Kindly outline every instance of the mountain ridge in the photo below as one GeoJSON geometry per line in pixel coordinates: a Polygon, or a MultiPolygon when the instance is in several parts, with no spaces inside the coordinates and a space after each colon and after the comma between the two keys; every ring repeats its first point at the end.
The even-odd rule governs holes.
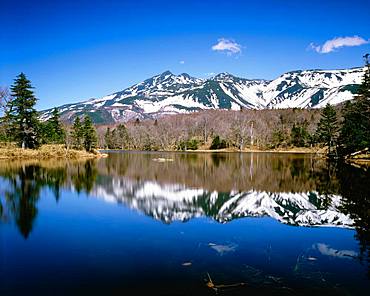
{"type": "Polygon", "coordinates": [[[249,217],[269,217],[285,224],[297,226],[336,227],[352,228],[354,221],[347,215],[340,211],[342,197],[338,195],[323,195],[315,191],[301,192],[275,192],[261,191],[252,189],[248,191],[234,191],[226,192],[210,191],[202,188],[190,187],[180,184],[173,184],[169,183],[163,184],[147,180],[135,180],[127,178],[112,178],[96,185],[91,194],[107,202],[122,204],[136,211],[168,224],[177,221],[185,222],[197,217],[208,217],[220,223],[226,223],[238,218],[249,217]]]}
{"type": "MultiPolygon", "coordinates": [[[[135,119],[152,119],[171,114],[187,113],[204,110],[225,109],[229,110],[252,109],[313,108],[323,107],[328,103],[334,105],[350,100],[356,92],[364,74],[364,67],[356,67],[348,69],[328,70],[315,69],[311,70],[298,70],[287,72],[272,80],[258,79],[248,79],[235,76],[226,71],[205,79],[193,77],[186,73],[175,75],[169,70],[144,80],[125,89],[100,98],[94,98],[80,102],[62,105],[58,108],[61,114],[62,120],[71,122],[75,117],[88,113],[96,123],[109,123],[124,122],[135,119]]],[[[41,119],[45,120],[50,117],[52,109],[41,111],[41,119]]]]}

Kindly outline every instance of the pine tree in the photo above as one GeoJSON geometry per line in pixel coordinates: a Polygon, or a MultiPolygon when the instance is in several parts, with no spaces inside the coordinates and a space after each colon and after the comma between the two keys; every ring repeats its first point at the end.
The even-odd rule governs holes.
{"type": "Polygon", "coordinates": [[[105,144],[108,149],[113,149],[112,144],[112,134],[109,127],[108,127],[104,136],[105,144]]]}
{"type": "Polygon", "coordinates": [[[211,150],[218,149],[222,149],[227,147],[227,144],[225,140],[220,138],[221,137],[217,135],[213,138],[210,148],[211,150]]]}
{"type": "Polygon", "coordinates": [[[370,148],[370,65],[368,59],[368,55],[365,56],[366,69],[362,83],[359,88],[357,95],[352,102],[347,102],[344,109],[343,114],[344,119],[340,134],[341,154],[346,155],[366,148],[370,148]]]}
{"type": "Polygon", "coordinates": [[[52,115],[48,121],[43,124],[42,125],[42,130],[43,138],[44,142],[49,143],[61,144],[64,143],[65,139],[65,131],[60,121],[60,116],[57,108],[53,108],[52,115]]]}
{"type": "Polygon", "coordinates": [[[127,129],[123,124],[119,124],[117,128],[117,144],[118,148],[123,149],[124,149],[125,145],[128,141],[128,134],[127,129]]]}
{"type": "Polygon", "coordinates": [[[328,146],[328,153],[330,157],[331,155],[331,149],[334,144],[336,141],[339,128],[336,111],[332,105],[328,104],[327,104],[321,113],[321,118],[318,124],[318,127],[316,131],[317,137],[319,141],[320,142],[325,143],[326,146],[328,146]]]}
{"type": "Polygon", "coordinates": [[[308,122],[306,121],[300,124],[293,124],[293,126],[291,130],[290,139],[291,144],[296,147],[304,147],[308,144],[310,136],[307,130],[308,122]]]}
{"type": "Polygon", "coordinates": [[[79,117],[76,117],[75,121],[74,121],[71,134],[72,142],[72,146],[77,149],[82,149],[83,140],[84,136],[83,126],[82,125],[79,117]]]}
{"type": "Polygon", "coordinates": [[[116,149],[119,148],[118,139],[116,129],[113,129],[111,133],[111,147],[112,149],[116,149]]]}
{"type": "Polygon", "coordinates": [[[59,112],[57,108],[54,108],[53,112],[52,110],[52,116],[48,121],[50,124],[52,128],[53,133],[52,137],[52,141],[55,143],[63,143],[65,139],[65,132],[63,127],[60,121],[60,116],[59,112]]]}
{"type": "Polygon", "coordinates": [[[40,143],[39,130],[39,123],[37,111],[34,107],[37,100],[33,93],[31,84],[23,72],[16,78],[11,90],[11,94],[13,98],[9,106],[8,116],[12,127],[12,131],[14,138],[22,148],[29,148],[33,149],[38,148],[40,143]]]}
{"type": "Polygon", "coordinates": [[[365,64],[365,68],[366,68],[363,79],[362,83],[359,88],[358,93],[361,97],[366,97],[364,98],[370,99],[370,62],[369,60],[370,54],[366,54],[365,56],[364,54],[365,64]]]}
{"type": "Polygon", "coordinates": [[[85,115],[83,125],[83,144],[86,151],[91,152],[97,145],[97,136],[96,131],[93,125],[91,118],[87,115],[85,115]]]}

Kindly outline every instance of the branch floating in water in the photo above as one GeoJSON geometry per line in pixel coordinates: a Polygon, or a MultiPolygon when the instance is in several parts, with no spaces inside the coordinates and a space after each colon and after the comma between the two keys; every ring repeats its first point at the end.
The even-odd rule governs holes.
{"type": "Polygon", "coordinates": [[[232,284],[220,284],[218,285],[214,284],[208,272],[207,273],[208,278],[207,287],[208,287],[212,289],[217,293],[219,290],[224,289],[236,287],[243,286],[247,284],[243,282],[232,284]]]}

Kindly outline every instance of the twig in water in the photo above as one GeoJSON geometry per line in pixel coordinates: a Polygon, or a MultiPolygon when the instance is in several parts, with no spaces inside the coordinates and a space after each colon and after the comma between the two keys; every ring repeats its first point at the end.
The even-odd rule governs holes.
{"type": "Polygon", "coordinates": [[[219,290],[224,289],[235,287],[242,286],[246,285],[246,283],[242,282],[241,283],[229,284],[222,284],[218,285],[214,284],[208,272],[207,273],[208,278],[207,287],[208,287],[214,290],[216,294],[217,294],[219,290]]]}

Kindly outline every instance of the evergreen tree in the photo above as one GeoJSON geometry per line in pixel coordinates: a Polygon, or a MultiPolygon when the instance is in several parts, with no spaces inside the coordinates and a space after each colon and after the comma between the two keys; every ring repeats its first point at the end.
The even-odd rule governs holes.
{"type": "Polygon", "coordinates": [[[189,140],[180,141],[179,145],[178,143],[177,149],[182,150],[197,150],[199,146],[199,141],[196,139],[187,139],[189,140]]]}
{"type": "Polygon", "coordinates": [[[357,151],[367,148],[370,148],[370,65],[366,54],[366,69],[362,83],[359,88],[358,94],[352,102],[347,102],[344,109],[343,115],[344,119],[340,134],[341,154],[345,155],[357,151]]]}
{"type": "Polygon", "coordinates": [[[272,142],[271,147],[273,148],[283,146],[281,145],[285,146],[286,142],[286,134],[282,129],[278,128],[272,132],[272,142]]]}
{"type": "Polygon", "coordinates": [[[210,148],[211,150],[218,149],[222,149],[227,147],[226,141],[223,139],[222,139],[217,135],[213,138],[210,148]]]}
{"type": "Polygon", "coordinates": [[[11,94],[13,98],[8,105],[8,114],[7,114],[12,130],[15,139],[22,148],[29,148],[34,149],[38,147],[40,143],[39,132],[39,123],[37,111],[34,107],[37,100],[33,93],[31,84],[23,72],[16,78],[11,90],[11,94]]]}
{"type": "Polygon", "coordinates": [[[118,139],[116,129],[113,129],[111,133],[111,148],[114,149],[115,149],[119,148],[118,139]]]}
{"type": "Polygon", "coordinates": [[[333,145],[336,141],[339,128],[336,111],[332,105],[328,104],[327,104],[322,111],[320,120],[318,124],[318,127],[316,131],[317,137],[319,142],[325,143],[326,146],[328,146],[328,153],[330,157],[332,150],[333,145]]]}
{"type": "Polygon", "coordinates": [[[291,140],[290,141],[293,146],[300,147],[304,147],[308,144],[310,136],[307,130],[307,128],[308,122],[305,122],[301,124],[293,124],[293,126],[291,130],[291,134],[290,136],[291,140]]]}
{"type": "Polygon", "coordinates": [[[114,149],[112,141],[112,134],[109,127],[108,127],[104,136],[105,144],[108,149],[114,149]]]}
{"type": "Polygon", "coordinates": [[[57,108],[54,108],[52,112],[52,116],[51,117],[47,122],[42,125],[43,134],[43,138],[44,142],[49,143],[61,144],[64,143],[65,139],[65,132],[63,127],[60,121],[60,115],[57,108]]]}
{"type": "Polygon", "coordinates": [[[119,124],[117,128],[117,138],[118,138],[116,143],[119,149],[124,149],[125,145],[128,141],[128,134],[127,129],[124,124],[119,124]]]}
{"type": "Polygon", "coordinates": [[[361,97],[366,97],[364,98],[370,99],[370,62],[369,60],[370,54],[366,54],[364,57],[365,61],[365,68],[366,68],[363,79],[362,83],[359,88],[358,93],[361,97]]]}
{"type": "Polygon", "coordinates": [[[82,147],[84,136],[84,131],[79,117],[76,117],[76,118],[73,124],[71,135],[73,147],[77,149],[82,149],[82,147]]]}
{"type": "Polygon", "coordinates": [[[86,151],[91,152],[97,145],[97,136],[96,131],[93,124],[91,119],[90,116],[86,115],[85,114],[83,125],[83,144],[86,151]]]}
{"type": "Polygon", "coordinates": [[[54,108],[53,113],[52,111],[52,116],[48,121],[50,124],[52,128],[53,133],[52,137],[52,141],[55,143],[63,143],[65,139],[65,132],[62,125],[60,121],[60,116],[59,112],[57,108],[54,108]]]}

